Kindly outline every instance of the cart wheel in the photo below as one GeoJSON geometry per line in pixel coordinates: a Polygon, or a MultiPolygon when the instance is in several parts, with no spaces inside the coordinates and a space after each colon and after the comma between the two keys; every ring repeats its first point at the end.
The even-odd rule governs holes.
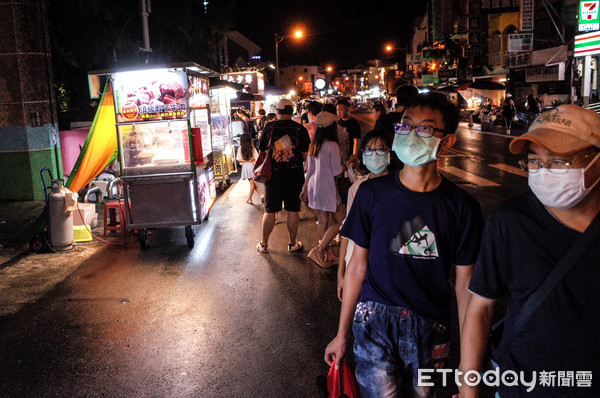
{"type": "Polygon", "coordinates": [[[226,181],[228,186],[232,185],[231,184],[231,180],[229,177],[226,181]]]}
{"type": "Polygon", "coordinates": [[[31,251],[35,253],[38,253],[43,252],[47,250],[47,245],[44,238],[43,234],[38,234],[30,240],[29,245],[31,251]]]}
{"type": "Polygon", "coordinates": [[[187,244],[190,249],[194,247],[194,237],[195,235],[193,229],[191,225],[187,225],[186,227],[185,225],[185,234],[187,242],[187,244]]]}
{"type": "Polygon", "coordinates": [[[222,180],[220,183],[219,181],[219,189],[222,193],[224,190],[224,184],[222,180]]]}
{"type": "Polygon", "coordinates": [[[138,238],[140,245],[142,249],[147,249],[150,245],[150,243],[147,229],[143,228],[144,229],[139,229],[138,234],[138,238]]]}
{"type": "Polygon", "coordinates": [[[207,213],[204,218],[203,221],[207,221],[209,218],[210,211],[208,212],[207,213]]]}

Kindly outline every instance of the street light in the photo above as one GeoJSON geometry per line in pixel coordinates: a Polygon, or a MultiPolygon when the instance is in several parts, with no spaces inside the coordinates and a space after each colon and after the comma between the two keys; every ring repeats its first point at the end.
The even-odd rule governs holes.
{"type": "Polygon", "coordinates": [[[276,86],[279,86],[279,72],[278,49],[279,43],[283,41],[286,38],[292,37],[301,38],[303,35],[302,31],[298,30],[294,34],[290,35],[284,35],[280,36],[280,35],[276,33],[275,36],[276,58],[276,86]]]}

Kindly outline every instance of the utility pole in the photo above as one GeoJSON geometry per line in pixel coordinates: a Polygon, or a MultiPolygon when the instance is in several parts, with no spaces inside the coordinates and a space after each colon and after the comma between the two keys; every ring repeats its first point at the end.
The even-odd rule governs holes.
{"type": "Polygon", "coordinates": [[[144,53],[143,59],[143,63],[147,64],[149,61],[149,55],[152,51],[150,46],[149,31],[148,21],[149,15],[151,11],[151,0],[140,0],[141,16],[142,20],[143,36],[144,47],[139,49],[144,53]]]}

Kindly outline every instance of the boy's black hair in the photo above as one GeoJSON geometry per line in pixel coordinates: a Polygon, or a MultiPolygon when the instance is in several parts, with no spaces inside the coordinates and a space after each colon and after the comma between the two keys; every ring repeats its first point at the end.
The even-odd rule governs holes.
{"type": "Polygon", "coordinates": [[[339,105],[344,105],[349,108],[349,102],[345,99],[341,99],[337,101],[336,106],[339,105]]]}
{"type": "Polygon", "coordinates": [[[259,108],[258,114],[262,116],[265,116],[266,115],[266,111],[265,110],[261,108],[260,110],[259,108]]]}
{"type": "Polygon", "coordinates": [[[316,101],[313,101],[309,103],[307,107],[308,112],[309,112],[316,116],[317,114],[321,112],[323,106],[320,102],[316,101]]]}
{"type": "Polygon", "coordinates": [[[377,103],[372,106],[373,111],[374,110],[375,112],[375,110],[381,113],[381,115],[385,115],[386,113],[386,109],[385,105],[384,105],[380,103],[377,103]]]}
{"type": "Polygon", "coordinates": [[[457,107],[449,101],[445,94],[433,92],[426,93],[423,93],[413,97],[406,105],[407,108],[421,107],[440,112],[442,114],[444,126],[444,131],[448,134],[452,134],[456,132],[460,118],[457,107]]]}
{"type": "Polygon", "coordinates": [[[404,105],[411,100],[415,96],[419,95],[419,91],[417,87],[413,85],[407,84],[401,86],[397,88],[396,92],[396,96],[397,104],[395,105],[404,105]]]}
{"type": "Polygon", "coordinates": [[[331,113],[335,115],[337,111],[335,105],[331,103],[327,103],[323,105],[321,111],[325,111],[331,113]]]}

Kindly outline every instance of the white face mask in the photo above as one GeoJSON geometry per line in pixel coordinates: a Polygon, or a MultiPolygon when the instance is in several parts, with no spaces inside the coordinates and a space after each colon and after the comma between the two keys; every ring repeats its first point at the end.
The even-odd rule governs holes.
{"type": "Polygon", "coordinates": [[[437,152],[441,139],[434,136],[427,138],[423,138],[418,136],[412,132],[405,135],[399,134],[395,134],[393,142],[392,149],[403,163],[413,167],[419,167],[435,160],[437,152]]]}
{"type": "Polygon", "coordinates": [[[596,185],[600,181],[600,177],[588,188],[585,187],[585,171],[589,169],[599,157],[599,152],[585,168],[581,168],[569,169],[565,174],[555,174],[544,168],[539,169],[536,173],[529,173],[528,183],[533,192],[540,201],[545,205],[553,208],[564,209],[570,209],[582,201],[596,185]]]}

